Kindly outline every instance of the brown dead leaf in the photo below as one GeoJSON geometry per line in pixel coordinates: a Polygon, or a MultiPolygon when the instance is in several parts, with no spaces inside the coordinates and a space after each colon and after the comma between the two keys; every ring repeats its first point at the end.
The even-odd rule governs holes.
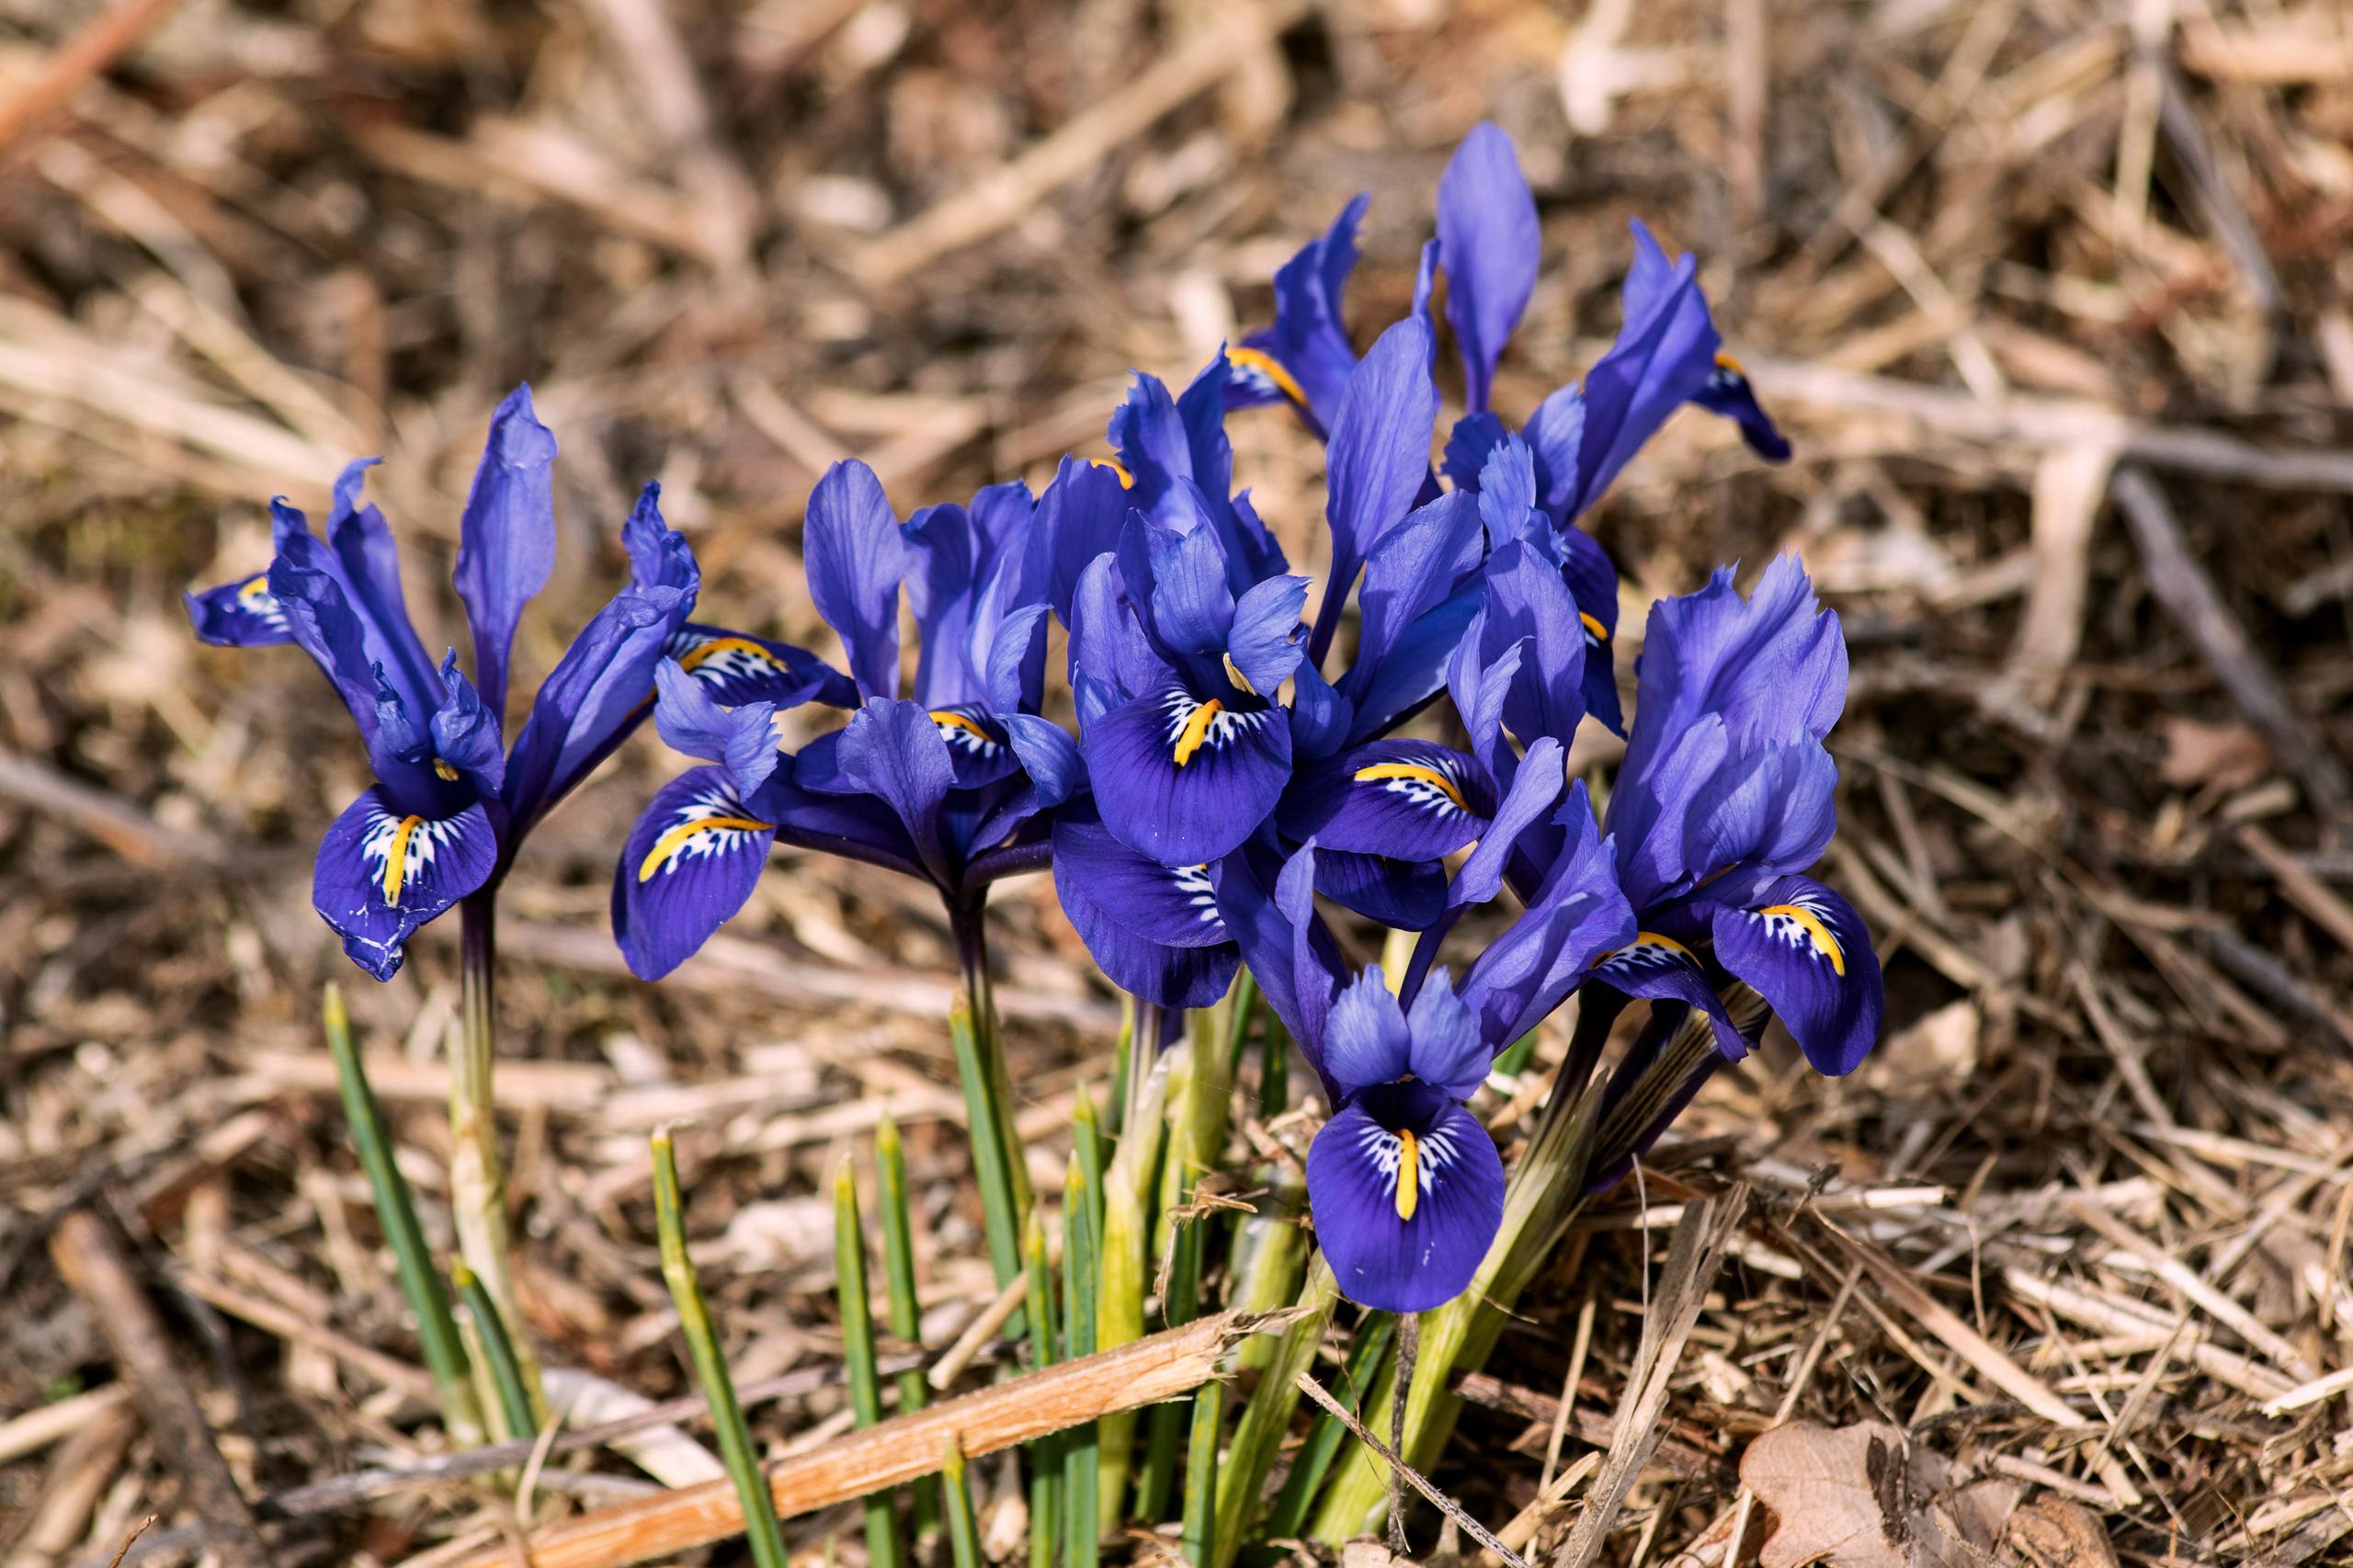
{"type": "Polygon", "coordinates": [[[2225,791],[2245,788],[2268,776],[2274,767],[2269,750],[2261,734],[2245,724],[2212,724],[2179,716],[2169,716],[2163,722],[2166,753],[2158,771],[2161,781],[2176,788],[2196,788],[2210,785],[2225,791]]]}
{"type": "Polygon", "coordinates": [[[2002,1560],[2027,1568],[2118,1568],[2118,1557],[2099,1519],[2083,1506],[2062,1498],[2044,1498],[2012,1514],[2002,1540],[2002,1560]]]}
{"type": "Polygon", "coordinates": [[[1759,1568],[1941,1568],[1981,1562],[2017,1494],[2007,1483],[1978,1483],[1952,1493],[1952,1466],[1940,1454],[1909,1449],[1900,1430],[1881,1423],[1863,1423],[1835,1429],[1809,1422],[1790,1422],[1753,1440],[1740,1461],[1741,1479],[1776,1517],[1776,1529],[1760,1549],[1759,1568]]]}

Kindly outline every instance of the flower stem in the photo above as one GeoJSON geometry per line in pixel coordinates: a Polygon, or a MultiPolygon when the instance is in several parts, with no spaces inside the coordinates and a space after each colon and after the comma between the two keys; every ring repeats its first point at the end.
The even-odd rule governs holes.
{"type": "Polygon", "coordinates": [[[761,1467],[686,1244],[681,1191],[671,1138],[663,1131],[653,1137],[654,1192],[662,1270],[675,1303],[698,1378],[712,1416],[714,1434],[744,1512],[751,1554],[757,1568],[786,1568],[788,1558],[770,1490],[761,1467]]]}
{"type": "Polygon", "coordinates": [[[420,1344],[452,1440],[470,1448],[483,1441],[483,1417],[472,1386],[470,1360],[451,1313],[449,1300],[423,1234],[407,1184],[393,1157],[389,1125],[367,1079],[340,988],[330,982],[324,995],[324,1028],[336,1070],[350,1133],[370,1187],[380,1226],[392,1250],[402,1289],[417,1321],[420,1344]]]}
{"type": "Polygon", "coordinates": [[[1019,1276],[1023,1223],[1031,1207],[1031,1193],[1024,1154],[1015,1125],[1014,1100],[993,993],[982,913],[978,905],[951,906],[949,915],[965,987],[960,1008],[965,1026],[955,1040],[960,1075],[966,1102],[972,1156],[982,1196],[993,1266],[1000,1289],[1019,1276]]]}
{"type": "Polygon", "coordinates": [[[451,1199],[460,1257],[479,1278],[507,1334],[534,1424],[508,1437],[527,1437],[547,1413],[538,1363],[522,1326],[515,1294],[511,1263],[512,1245],[494,1095],[495,926],[494,892],[485,891],[468,897],[460,905],[461,956],[460,1015],[450,1052],[451,1199]]]}
{"type": "MultiPolygon", "coordinates": [[[[1063,1318],[1067,1357],[1077,1359],[1097,1350],[1097,1202],[1101,1179],[1083,1144],[1091,1142],[1091,1119],[1083,1119],[1077,1132],[1083,1146],[1072,1153],[1064,1190],[1063,1318]]],[[[1091,1423],[1063,1433],[1065,1561],[1068,1568],[1097,1568],[1100,1530],[1099,1426],[1091,1423]]]]}

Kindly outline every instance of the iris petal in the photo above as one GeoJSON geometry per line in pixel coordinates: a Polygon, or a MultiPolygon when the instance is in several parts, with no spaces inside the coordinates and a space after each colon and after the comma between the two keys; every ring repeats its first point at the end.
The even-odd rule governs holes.
{"type": "Polygon", "coordinates": [[[486,807],[478,802],[449,817],[431,818],[404,811],[378,787],[362,793],[330,826],[321,845],[314,870],[313,903],[320,915],[342,939],[346,953],[378,980],[388,980],[402,965],[405,942],[416,930],[485,883],[499,858],[497,838],[486,807]]]}
{"type": "Polygon", "coordinates": [[[1849,903],[1812,879],[1791,876],[1768,882],[1742,907],[1721,907],[1712,918],[1716,956],[1724,968],[1764,995],[1815,1069],[1836,1076],[1854,1070],[1876,1043],[1883,1007],[1883,980],[1865,926],[1849,903]]]}
{"type": "Polygon", "coordinates": [[[1357,1096],[1318,1132],[1308,1153],[1307,1181],[1316,1233],[1342,1292],[1365,1306],[1401,1312],[1427,1311],[1455,1298],[1472,1282],[1501,1222],[1505,1184],[1503,1166],[1491,1138],[1471,1114],[1439,1089],[1410,1083],[1372,1089],[1357,1096]]]}
{"type": "Polygon", "coordinates": [[[611,908],[614,934],[633,973],[647,981],[661,979],[695,952],[751,895],[775,837],[775,824],[757,814],[736,791],[724,768],[707,767],[690,769],[661,789],[632,827],[616,869],[611,908]]]}
{"type": "Polygon", "coordinates": [[[1106,826],[1129,846],[1168,865],[1199,864],[1221,858],[1246,840],[1276,805],[1290,775],[1290,737],[1285,715],[1279,709],[1233,710],[1219,699],[1204,700],[1172,684],[1112,710],[1087,725],[1080,742],[1106,826]]]}

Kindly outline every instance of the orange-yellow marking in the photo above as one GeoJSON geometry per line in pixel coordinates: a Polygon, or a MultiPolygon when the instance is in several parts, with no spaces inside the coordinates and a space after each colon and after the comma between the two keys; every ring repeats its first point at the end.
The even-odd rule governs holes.
{"type": "Polygon", "coordinates": [[[1596,641],[1605,642],[1609,641],[1610,633],[1599,619],[1592,614],[1581,611],[1579,615],[1580,621],[1586,630],[1596,641]]]}
{"type": "Polygon", "coordinates": [[[930,710],[928,716],[936,725],[954,727],[968,731],[985,744],[995,744],[995,739],[983,725],[968,716],[951,710],[930,710]]]}
{"type": "Polygon", "coordinates": [[[757,642],[740,637],[722,637],[710,640],[690,650],[679,660],[682,669],[691,674],[702,664],[723,653],[743,653],[773,668],[784,668],[782,661],[757,642]]]}
{"type": "Polygon", "coordinates": [[[710,817],[679,824],[663,834],[642,864],[638,879],[641,883],[647,881],[688,844],[702,833],[725,831],[771,831],[776,824],[745,817],[710,817]]]}
{"type": "Polygon", "coordinates": [[[1727,352],[1720,351],[1714,357],[1714,363],[1717,368],[1726,370],[1737,376],[1745,376],[1745,369],[1738,359],[1727,352]]]}
{"type": "Polygon", "coordinates": [[[1111,470],[1117,477],[1122,489],[1131,489],[1135,482],[1132,473],[1121,463],[1115,460],[1103,460],[1102,465],[1111,470]]]}
{"type": "Polygon", "coordinates": [[[1455,784],[1439,770],[1422,765],[1392,762],[1370,765],[1356,771],[1353,777],[1355,781],[1371,783],[1397,780],[1419,782],[1441,791],[1458,809],[1469,810],[1466,801],[1455,784]]]}
{"type": "Polygon", "coordinates": [[[1628,947],[1609,950],[1593,961],[1596,968],[1637,947],[1650,946],[1666,949],[1688,959],[1696,960],[1690,949],[1676,939],[1655,932],[1639,931],[1634,942],[1628,947]]]}
{"type": "Polygon", "coordinates": [[[1419,1192],[1417,1140],[1410,1130],[1401,1130],[1398,1134],[1400,1149],[1395,1203],[1396,1213],[1401,1221],[1410,1221],[1416,1212],[1419,1192]]]}
{"type": "Polygon", "coordinates": [[[1298,403],[1304,404],[1307,399],[1302,386],[1280,362],[1263,350],[1245,347],[1229,347],[1225,353],[1229,363],[1236,367],[1256,370],[1267,376],[1286,397],[1298,403]]]}
{"type": "Polygon", "coordinates": [[[409,845],[412,837],[425,821],[420,815],[407,815],[397,824],[387,850],[381,890],[386,906],[396,906],[404,881],[409,845]]]}
{"type": "Polygon", "coordinates": [[[1828,960],[1836,975],[1843,978],[1845,971],[1843,948],[1824,921],[1813,912],[1798,904],[1778,904],[1760,909],[1756,912],[1762,917],[1786,916],[1797,924],[1805,933],[1816,950],[1828,960]]]}
{"type": "Polygon", "coordinates": [[[434,760],[433,766],[436,776],[446,782],[456,782],[460,777],[457,768],[445,759],[437,756],[434,760]]]}
{"type": "Polygon", "coordinates": [[[1205,741],[1213,721],[1222,710],[1222,699],[1212,699],[1198,706],[1186,720],[1175,743],[1172,755],[1175,765],[1179,767],[1186,766],[1205,741]]]}
{"type": "Polygon", "coordinates": [[[237,597],[241,602],[268,597],[267,574],[264,573],[248,579],[239,588],[237,597]]]}

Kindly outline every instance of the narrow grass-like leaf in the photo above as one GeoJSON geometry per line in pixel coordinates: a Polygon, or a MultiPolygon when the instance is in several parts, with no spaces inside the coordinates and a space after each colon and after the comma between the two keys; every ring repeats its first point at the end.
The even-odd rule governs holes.
{"type": "Polygon", "coordinates": [[[1269,1014],[1264,1029],[1258,1090],[1258,1114],[1262,1119],[1271,1119],[1288,1108],[1290,1048],[1290,1038],[1286,1028],[1269,1014]]]}
{"type": "Polygon", "coordinates": [[[1492,1072],[1507,1075],[1516,1075],[1525,1071],[1532,1061],[1537,1039],[1537,1031],[1532,1029],[1523,1035],[1496,1057],[1492,1065],[1492,1072]]]}
{"type": "MultiPolygon", "coordinates": [[[[892,1335],[908,1346],[920,1347],[921,1334],[911,1218],[904,1147],[896,1124],[885,1109],[877,1126],[875,1148],[881,1192],[887,1319],[892,1335]]],[[[918,1537],[933,1532],[938,1524],[936,1488],[926,1481],[913,1486],[914,1528],[918,1537]]],[[[897,1376],[898,1408],[902,1413],[921,1409],[927,1403],[928,1385],[920,1368],[910,1368],[897,1376]]]]}
{"type": "MultiPolygon", "coordinates": [[[[1064,1188],[1063,1301],[1065,1352],[1071,1359],[1091,1355],[1098,1348],[1097,1338],[1097,1260],[1095,1235],[1098,1179],[1090,1176],[1081,1152],[1073,1151],[1064,1188]]],[[[1101,1528],[1099,1500],[1099,1455],[1097,1426],[1089,1423],[1063,1434],[1065,1560],[1070,1568],[1097,1568],[1101,1528]]],[[[1091,1128],[1083,1123],[1077,1131],[1082,1143],[1091,1142],[1091,1128]]]]}
{"type": "Polygon", "coordinates": [[[323,1003],[324,1027],[337,1075],[351,1137],[371,1190],[379,1223],[393,1254],[400,1285],[417,1321],[421,1348],[452,1439],[461,1446],[473,1447],[484,1439],[482,1414],[472,1385],[472,1369],[443,1283],[426,1242],[405,1178],[397,1167],[387,1121],[366,1077],[339,985],[327,983],[323,1003]]]}
{"type": "Polygon", "coordinates": [[[652,1140],[654,1201],[662,1270],[676,1306],[696,1373],[710,1412],[721,1455],[745,1514],[747,1541],[757,1568],[786,1568],[788,1558],[769,1487],[761,1467],[686,1244],[682,1199],[674,1150],[667,1132],[657,1132],[652,1140]]]}
{"type": "Polygon", "coordinates": [[[1107,1131],[1116,1140],[1126,1131],[1127,1102],[1136,1064],[1134,1059],[1139,1024],[1139,1006],[1131,994],[1121,992],[1120,996],[1120,1022],[1115,1045],[1113,1075],[1107,1115],[1107,1131]]]}
{"type": "Polygon", "coordinates": [[[1238,1076],[1253,1022],[1259,1011],[1260,992],[1251,972],[1245,969],[1239,973],[1227,1001],[1226,1074],[1229,1083],[1238,1076]]]}
{"type": "MultiPolygon", "coordinates": [[[[869,1427],[881,1420],[881,1401],[869,1294],[864,1236],[853,1167],[846,1157],[835,1173],[835,1199],[836,1290],[855,1426],[869,1427]]],[[[902,1568],[906,1557],[894,1516],[892,1493],[885,1491],[868,1495],[863,1502],[868,1557],[874,1568],[902,1568]]]]}
{"type": "Polygon", "coordinates": [[[472,1320],[482,1354],[482,1364],[497,1399],[505,1425],[512,1437],[529,1437],[536,1430],[530,1402],[510,1338],[491,1294],[463,1260],[452,1260],[450,1276],[457,1294],[472,1320]]]}
{"type": "Polygon", "coordinates": [[[1322,1254],[1317,1255],[1296,1301],[1308,1313],[1285,1330],[1240,1419],[1218,1484],[1216,1538],[1222,1545],[1218,1556],[1199,1568],[1226,1568],[1232,1562],[1258,1507],[1261,1486],[1279,1449],[1301,1396],[1295,1383],[1297,1374],[1312,1366],[1339,1299],[1336,1278],[1322,1254]]]}
{"type": "MultiPolygon", "coordinates": [[[[1295,1538],[1304,1527],[1311,1506],[1349,1434],[1344,1425],[1327,1413],[1320,1415],[1298,1454],[1270,1512],[1263,1533],[1269,1539],[1295,1538]]],[[[1369,1313],[1351,1348],[1341,1381],[1333,1391],[1352,1415],[1360,1411],[1395,1335],[1397,1320],[1393,1313],[1369,1313]]]]}
{"type": "Polygon", "coordinates": [[[965,1457],[954,1435],[948,1438],[940,1478],[944,1501],[944,1511],[953,1568],[984,1568],[965,1457]]]}
{"type": "MultiPolygon", "coordinates": [[[[1060,1528],[1062,1466],[1060,1435],[1029,1443],[1032,1470],[1030,1481],[1030,1562],[1033,1568],[1052,1568],[1060,1528]]],[[[1051,1280],[1043,1226],[1038,1210],[1031,1209],[1025,1229],[1024,1245],[1030,1344],[1034,1365],[1040,1369],[1058,1362],[1051,1280]]]]}
{"type": "Polygon", "coordinates": [[[1216,1547],[1216,1501],[1219,1445],[1225,1384],[1215,1381],[1195,1391],[1186,1473],[1182,1539],[1182,1549],[1187,1561],[1197,1565],[1211,1562],[1216,1547]]]}
{"type": "MultiPolygon", "coordinates": [[[[1097,1317],[1097,1343],[1104,1350],[1132,1342],[1143,1336],[1153,1214],[1149,1200],[1155,1188],[1166,1130],[1164,1117],[1170,1070],[1165,1060],[1151,1065],[1136,1093],[1137,1112],[1105,1171],[1097,1317]]],[[[1131,1410],[1105,1416],[1099,1424],[1100,1502],[1114,1522],[1122,1520],[1138,1417],[1131,1410]]]]}
{"type": "Polygon", "coordinates": [[[1077,1094],[1073,1126],[1074,1157],[1084,1181],[1088,1202],[1091,1233],[1099,1245],[1104,1216],[1104,1152],[1098,1115],[1091,1090],[1083,1084],[1077,1094]]]}

